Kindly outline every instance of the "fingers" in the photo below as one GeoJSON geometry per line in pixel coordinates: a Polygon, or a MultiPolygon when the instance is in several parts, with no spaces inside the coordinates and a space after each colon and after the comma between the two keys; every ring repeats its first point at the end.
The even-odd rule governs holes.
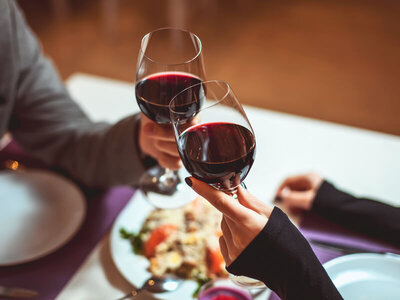
{"type": "Polygon", "coordinates": [[[182,163],[180,159],[173,131],[171,126],[165,126],[159,125],[152,121],[143,114],[141,116],[141,124],[139,136],[139,146],[143,153],[151,156],[158,161],[158,162],[162,167],[171,169],[172,170],[177,170],[182,167],[182,163]]]}
{"type": "Polygon", "coordinates": [[[303,191],[294,191],[289,189],[285,189],[281,192],[280,196],[285,204],[286,205],[292,208],[299,208],[305,210],[311,210],[313,200],[315,196],[315,191],[310,189],[311,190],[303,191]]]}
{"type": "Polygon", "coordinates": [[[233,261],[236,257],[237,249],[243,249],[245,245],[243,245],[243,225],[241,224],[237,224],[233,221],[231,220],[227,217],[223,217],[223,222],[221,222],[221,229],[222,229],[229,252],[230,257],[233,261]],[[225,228],[222,228],[223,224],[225,228]]]}
{"type": "Polygon", "coordinates": [[[222,236],[219,238],[219,242],[221,253],[225,261],[227,266],[231,264],[232,261],[229,256],[228,248],[226,244],[226,242],[224,236],[222,236]]]}
{"type": "Polygon", "coordinates": [[[238,199],[240,203],[241,204],[249,209],[264,215],[268,218],[269,218],[273,208],[267,204],[259,200],[243,187],[239,186],[238,191],[238,199]]]}
{"type": "Polygon", "coordinates": [[[157,150],[161,152],[163,152],[171,156],[179,158],[179,154],[175,140],[172,142],[169,141],[157,140],[154,144],[157,150]]]}
{"type": "Polygon", "coordinates": [[[227,248],[226,253],[230,261],[236,260],[237,254],[239,252],[238,247],[242,248],[239,241],[240,240],[240,236],[239,231],[235,230],[236,226],[235,223],[225,216],[224,216],[221,222],[221,227],[223,234],[224,242],[224,246],[227,248]],[[233,232],[236,232],[235,236],[233,236],[233,232]]]}
{"type": "Polygon", "coordinates": [[[143,130],[144,128],[144,134],[146,134],[148,138],[150,138],[163,141],[175,142],[175,137],[172,129],[171,126],[165,126],[159,125],[153,122],[148,122],[150,123],[145,124],[143,130]]]}
{"type": "Polygon", "coordinates": [[[221,227],[225,244],[227,248],[227,254],[230,260],[234,261],[240,254],[250,243],[255,237],[265,226],[267,219],[265,215],[259,215],[252,211],[254,217],[243,223],[238,223],[232,220],[228,217],[224,216],[221,223],[221,227]]]}
{"type": "Polygon", "coordinates": [[[323,178],[319,174],[310,172],[302,175],[288,177],[280,186],[277,191],[276,196],[280,198],[284,203],[286,207],[291,208],[297,208],[305,210],[310,210],[315,197],[317,191],[319,187],[323,181],[323,178]]]}
{"type": "Polygon", "coordinates": [[[233,220],[240,222],[240,220],[246,219],[249,215],[246,208],[244,207],[237,201],[232,197],[228,195],[221,191],[215,189],[209,185],[192,177],[187,178],[191,181],[191,187],[201,196],[210,202],[215,208],[228,217],[233,220]]]}
{"type": "Polygon", "coordinates": [[[298,176],[293,176],[286,178],[280,186],[277,191],[277,195],[280,196],[280,194],[285,187],[288,187],[293,190],[305,190],[311,188],[311,184],[308,179],[306,175],[296,175],[298,176]]]}
{"type": "Polygon", "coordinates": [[[228,225],[226,217],[224,216],[221,221],[221,228],[225,241],[225,242],[230,241],[232,241],[232,233],[228,225]]]}
{"type": "Polygon", "coordinates": [[[177,170],[181,168],[182,167],[182,163],[179,157],[169,155],[161,152],[162,153],[158,153],[158,157],[157,158],[158,162],[162,167],[167,168],[173,170],[177,170]]]}

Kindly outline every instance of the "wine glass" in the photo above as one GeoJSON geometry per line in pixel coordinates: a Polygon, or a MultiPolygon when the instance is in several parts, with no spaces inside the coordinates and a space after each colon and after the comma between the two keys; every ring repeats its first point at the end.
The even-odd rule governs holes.
{"type": "MultiPolygon", "coordinates": [[[[200,39],[194,34],[188,31],[175,28],[161,28],[146,34],[142,40],[138,58],[135,83],[135,94],[138,105],[143,114],[153,121],[162,126],[171,126],[168,104],[174,96],[186,88],[203,80],[205,75],[202,54],[202,47],[200,39]]],[[[195,194],[181,182],[180,178],[176,172],[156,166],[148,170],[140,179],[139,187],[144,193],[148,201],[158,208],[171,208],[181,206],[194,199],[195,194]]]]}
{"type": "MultiPolygon", "coordinates": [[[[184,90],[175,96],[169,104],[171,121],[173,126],[180,156],[186,169],[193,177],[209,184],[215,188],[236,197],[237,190],[247,175],[254,161],[256,142],[254,132],[246,115],[228,83],[221,81],[206,81],[194,85],[184,90]]],[[[237,276],[231,275],[232,280],[240,286],[249,287],[266,287],[261,281],[242,276],[237,276]]]]}

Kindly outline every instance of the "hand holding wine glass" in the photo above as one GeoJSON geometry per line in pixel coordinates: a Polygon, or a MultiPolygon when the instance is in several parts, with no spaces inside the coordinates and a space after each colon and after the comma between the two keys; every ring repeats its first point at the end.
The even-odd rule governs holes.
{"type": "Polygon", "coordinates": [[[186,178],[186,182],[201,196],[211,203],[217,209],[223,214],[223,220],[221,224],[221,228],[223,234],[220,238],[220,244],[221,252],[228,267],[231,264],[259,233],[265,226],[272,211],[272,208],[252,195],[245,189],[239,186],[237,194],[237,200],[231,196],[210,186],[203,182],[192,177],[186,178]]]}
{"type": "MultiPolygon", "coordinates": [[[[228,84],[222,81],[206,81],[194,85],[184,90],[175,96],[169,104],[170,114],[180,155],[183,163],[188,172],[195,178],[211,186],[220,191],[217,198],[225,202],[229,199],[237,203],[238,189],[247,175],[254,161],[256,144],[253,130],[242,107],[228,84]],[[193,118],[197,122],[192,122],[193,118]],[[226,193],[226,197],[221,196],[226,193]]],[[[227,215],[221,225],[227,235],[227,241],[232,241],[237,237],[229,237],[230,228],[240,231],[240,218],[234,222],[227,215]]],[[[262,282],[243,276],[231,278],[238,284],[247,287],[258,287],[265,286],[262,282]]],[[[227,244],[224,251],[229,263],[246,244],[247,240],[230,245],[231,253],[229,253],[227,244]]],[[[257,226],[253,228],[256,233],[265,225],[266,216],[259,216],[256,220],[257,226]]],[[[248,211],[249,216],[257,216],[252,212],[248,211]]],[[[237,207],[233,204],[227,208],[237,207]]]]}
{"type": "Polygon", "coordinates": [[[177,170],[182,167],[182,165],[176,145],[174,134],[171,126],[165,126],[159,125],[148,118],[142,113],[141,116],[141,126],[139,134],[139,144],[141,149],[143,153],[152,157],[157,160],[160,166],[173,170],[177,170]]]}

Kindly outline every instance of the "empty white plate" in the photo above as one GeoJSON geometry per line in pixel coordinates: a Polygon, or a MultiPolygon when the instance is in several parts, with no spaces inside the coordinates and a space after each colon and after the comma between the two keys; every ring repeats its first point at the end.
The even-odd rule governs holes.
{"type": "Polygon", "coordinates": [[[0,266],[13,265],[35,260],[56,250],[69,241],[79,229],[85,217],[86,211],[86,203],[80,190],[70,181],[56,174],[41,170],[26,169],[22,171],[0,171],[0,266]]]}
{"type": "Polygon", "coordinates": [[[400,295],[400,255],[382,254],[353,254],[340,257],[332,260],[324,264],[325,269],[344,299],[359,300],[366,300],[397,299],[400,295]]]}

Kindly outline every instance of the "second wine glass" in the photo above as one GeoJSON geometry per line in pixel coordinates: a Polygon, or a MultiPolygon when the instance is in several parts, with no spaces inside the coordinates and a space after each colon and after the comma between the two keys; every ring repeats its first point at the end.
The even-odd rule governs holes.
{"type": "MultiPolygon", "coordinates": [[[[180,156],[187,170],[193,177],[209,184],[215,188],[236,197],[237,189],[246,177],[254,161],[256,144],[254,132],[244,110],[229,85],[223,81],[206,81],[194,85],[184,90],[175,96],[169,104],[171,121],[173,126],[180,156]]],[[[245,287],[266,287],[261,281],[242,276],[231,276],[232,280],[239,285],[245,287]]]]}
{"type": "MultiPolygon", "coordinates": [[[[161,28],[149,33],[143,37],[139,54],[136,73],[135,88],[136,99],[139,107],[143,114],[161,126],[170,127],[169,103],[176,94],[188,87],[204,80],[204,69],[201,50],[202,46],[199,38],[194,34],[188,31],[174,28],[161,28]]],[[[140,187],[150,202],[158,208],[171,208],[181,206],[194,199],[193,194],[181,181],[176,172],[156,166],[148,170],[142,177],[140,181],[140,187]]]]}

